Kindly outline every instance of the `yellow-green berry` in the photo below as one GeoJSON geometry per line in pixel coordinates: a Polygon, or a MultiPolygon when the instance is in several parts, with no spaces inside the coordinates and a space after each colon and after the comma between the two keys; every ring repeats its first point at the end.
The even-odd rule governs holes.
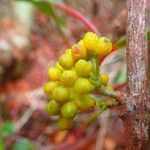
{"type": "Polygon", "coordinates": [[[50,95],[52,92],[58,85],[55,81],[50,81],[46,83],[43,87],[44,92],[48,95],[50,95]]]}
{"type": "Polygon", "coordinates": [[[79,96],[76,92],[74,88],[73,87],[69,87],[68,89],[69,97],[69,101],[73,101],[77,99],[79,96]]]}
{"type": "Polygon", "coordinates": [[[84,36],[83,41],[84,45],[87,50],[87,53],[91,55],[95,55],[96,54],[95,51],[97,49],[99,42],[98,37],[95,33],[91,32],[87,32],[84,36]]]}
{"type": "Polygon", "coordinates": [[[62,106],[61,111],[62,116],[66,117],[67,118],[72,118],[76,116],[77,112],[77,108],[74,102],[68,102],[66,103],[62,106]]]}
{"type": "Polygon", "coordinates": [[[62,86],[58,86],[60,87],[56,87],[53,91],[52,94],[52,98],[56,100],[58,102],[62,103],[68,101],[69,97],[69,96],[68,92],[66,88],[62,86]]]}
{"type": "Polygon", "coordinates": [[[112,44],[108,38],[102,37],[100,38],[99,39],[99,43],[96,49],[96,54],[97,54],[101,57],[103,57],[108,54],[112,51],[112,44]]]}
{"type": "Polygon", "coordinates": [[[58,115],[60,111],[60,106],[55,100],[51,100],[51,102],[50,100],[46,107],[46,112],[50,115],[58,115]]]}
{"type": "Polygon", "coordinates": [[[60,82],[61,80],[62,85],[67,86],[72,86],[75,82],[77,78],[77,75],[75,71],[73,70],[67,70],[63,72],[60,78],[60,82]]]}
{"type": "Polygon", "coordinates": [[[69,52],[64,54],[59,58],[59,60],[58,61],[61,66],[66,69],[71,69],[73,67],[74,63],[74,61],[71,53],[69,52]]]}
{"type": "Polygon", "coordinates": [[[64,71],[64,68],[57,62],[55,66],[56,68],[62,72],[64,71]]]}
{"type": "Polygon", "coordinates": [[[79,76],[84,77],[89,77],[91,70],[92,72],[92,68],[93,68],[91,63],[86,61],[87,60],[80,59],[75,65],[75,70],[79,76]]]}
{"type": "Polygon", "coordinates": [[[74,87],[76,92],[80,94],[85,94],[91,92],[94,88],[93,84],[87,79],[85,78],[78,78],[75,83],[74,87]]]}
{"type": "Polygon", "coordinates": [[[78,109],[82,111],[88,111],[92,110],[96,103],[93,98],[89,95],[85,94],[87,95],[81,95],[80,98],[75,100],[75,103],[78,109]]]}
{"type": "Polygon", "coordinates": [[[51,80],[54,81],[58,80],[61,74],[60,70],[59,70],[55,67],[50,67],[48,70],[48,75],[51,80]]]}

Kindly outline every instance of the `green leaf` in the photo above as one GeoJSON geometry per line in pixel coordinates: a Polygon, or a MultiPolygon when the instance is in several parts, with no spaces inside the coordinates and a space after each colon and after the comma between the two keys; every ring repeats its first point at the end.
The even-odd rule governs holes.
{"type": "Polygon", "coordinates": [[[16,142],[13,146],[12,150],[34,150],[34,147],[30,140],[23,138],[25,139],[22,139],[16,142]]]}
{"type": "MultiPolygon", "coordinates": [[[[63,27],[66,25],[66,21],[61,17],[56,14],[51,5],[51,1],[53,4],[54,2],[54,0],[43,0],[45,1],[41,0],[16,0],[19,1],[29,2],[33,5],[43,13],[48,16],[52,16],[57,25],[59,25],[63,27]]],[[[56,2],[55,0],[55,3],[59,3],[57,2],[59,1],[60,4],[60,0],[57,0],[56,2]]]]}
{"type": "Polygon", "coordinates": [[[126,74],[124,70],[120,70],[117,75],[114,82],[117,83],[122,83],[126,81],[126,74]]]}
{"type": "Polygon", "coordinates": [[[15,129],[15,127],[13,123],[9,122],[5,122],[0,128],[0,130],[2,137],[7,137],[13,133],[14,133],[15,129]]]}

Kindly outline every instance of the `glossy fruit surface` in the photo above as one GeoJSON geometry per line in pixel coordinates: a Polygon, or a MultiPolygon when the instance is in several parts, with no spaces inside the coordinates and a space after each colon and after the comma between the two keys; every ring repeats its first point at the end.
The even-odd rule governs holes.
{"type": "Polygon", "coordinates": [[[69,95],[69,101],[73,101],[77,99],[79,96],[76,92],[74,88],[75,87],[71,87],[67,88],[69,95]]]}
{"type": "Polygon", "coordinates": [[[87,111],[92,110],[93,106],[94,108],[95,103],[94,99],[89,95],[85,94],[87,95],[81,95],[80,98],[75,100],[75,103],[78,109],[82,111],[87,111]]]}
{"type": "Polygon", "coordinates": [[[99,38],[99,42],[97,43],[99,43],[96,49],[95,48],[96,54],[97,54],[101,57],[103,57],[108,54],[112,51],[112,45],[109,39],[104,37],[100,37],[102,38],[99,38]]]}
{"type": "Polygon", "coordinates": [[[46,107],[46,112],[50,115],[58,115],[60,111],[60,106],[55,100],[51,100],[51,102],[50,100],[46,107]]]}
{"type": "Polygon", "coordinates": [[[61,111],[62,116],[66,117],[67,118],[72,118],[76,116],[77,112],[77,108],[74,102],[68,102],[66,103],[62,106],[61,111]]]}
{"type": "Polygon", "coordinates": [[[69,96],[68,92],[66,88],[62,86],[58,86],[60,87],[56,87],[53,91],[52,94],[52,98],[56,100],[58,102],[64,102],[68,101],[69,97],[69,96]]]}
{"type": "Polygon", "coordinates": [[[72,69],[73,70],[68,70],[64,71],[61,75],[60,80],[62,84],[62,85],[67,86],[72,86],[75,82],[77,78],[77,76],[76,72],[72,69]]]}
{"type": "Polygon", "coordinates": [[[92,64],[83,59],[80,59],[75,65],[75,70],[80,77],[89,77],[90,73],[92,70],[92,64]]]}
{"type": "Polygon", "coordinates": [[[53,81],[51,81],[47,82],[46,84],[44,84],[43,88],[44,92],[48,95],[50,95],[52,92],[58,85],[57,83],[53,81]]]}
{"type": "Polygon", "coordinates": [[[64,71],[64,68],[57,62],[55,66],[56,68],[62,72],[64,71]]]}
{"type": "Polygon", "coordinates": [[[60,57],[58,61],[61,66],[66,69],[71,69],[73,67],[74,63],[74,61],[71,53],[66,53],[64,54],[60,57]]]}
{"type": "Polygon", "coordinates": [[[59,70],[55,67],[50,67],[48,70],[48,75],[50,79],[50,80],[54,81],[58,80],[61,74],[60,70],[59,70]]]}
{"type": "Polygon", "coordinates": [[[95,51],[97,48],[99,44],[99,40],[98,36],[94,33],[93,32],[89,32],[87,33],[86,33],[83,39],[83,41],[84,45],[87,50],[88,53],[92,55],[95,55],[96,54],[95,51]]]}
{"type": "Polygon", "coordinates": [[[94,88],[93,84],[91,84],[89,80],[85,78],[78,78],[75,83],[74,87],[76,92],[80,94],[85,94],[91,92],[94,88]]]}

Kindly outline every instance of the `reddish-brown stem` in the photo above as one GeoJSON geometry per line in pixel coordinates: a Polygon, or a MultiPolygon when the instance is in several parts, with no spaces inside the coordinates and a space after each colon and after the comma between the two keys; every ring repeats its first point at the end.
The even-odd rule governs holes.
{"type": "Polygon", "coordinates": [[[125,87],[127,84],[128,83],[124,82],[122,83],[118,83],[120,84],[113,85],[113,89],[115,90],[119,90],[125,87]]]}
{"type": "Polygon", "coordinates": [[[94,24],[90,22],[87,18],[78,11],[72,8],[71,7],[64,4],[55,4],[55,6],[61,9],[65,12],[71,16],[72,16],[84,23],[91,31],[97,33],[95,34],[100,35],[100,33],[96,27],[95,25],[94,27],[94,24]]]}
{"type": "Polygon", "coordinates": [[[124,128],[125,134],[126,149],[129,150],[144,150],[148,149],[147,145],[148,141],[148,107],[149,103],[148,94],[148,51],[147,47],[146,30],[146,20],[145,22],[146,14],[147,0],[127,0],[127,24],[128,22],[127,29],[127,78],[128,76],[127,83],[127,91],[126,102],[125,113],[123,117],[124,128]]]}

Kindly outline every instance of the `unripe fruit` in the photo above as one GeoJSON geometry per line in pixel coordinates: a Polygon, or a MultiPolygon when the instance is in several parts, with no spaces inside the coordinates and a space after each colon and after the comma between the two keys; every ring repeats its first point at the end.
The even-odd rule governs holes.
{"type": "Polygon", "coordinates": [[[73,101],[77,99],[78,99],[79,95],[78,95],[73,87],[69,87],[68,89],[69,97],[69,101],[73,101]]]}
{"type": "Polygon", "coordinates": [[[81,49],[81,59],[86,59],[87,58],[87,54],[86,49],[84,45],[83,40],[81,40],[77,43],[80,45],[81,49]]]}
{"type": "Polygon", "coordinates": [[[85,94],[87,95],[80,96],[80,99],[75,100],[75,103],[78,109],[85,112],[86,111],[92,110],[95,104],[95,102],[93,98],[89,95],[85,94]]]}
{"type": "Polygon", "coordinates": [[[93,32],[89,32],[87,33],[86,33],[83,39],[83,41],[84,45],[87,50],[87,53],[91,55],[95,55],[96,54],[95,51],[97,48],[99,44],[99,40],[98,36],[94,33],[93,32]]]}
{"type": "Polygon", "coordinates": [[[105,73],[101,74],[100,73],[99,79],[102,84],[105,85],[108,83],[109,79],[108,75],[105,73]]]}
{"type": "Polygon", "coordinates": [[[93,84],[87,79],[85,78],[78,78],[75,83],[74,87],[76,92],[79,94],[85,94],[91,92],[94,88],[93,84]]]}
{"type": "Polygon", "coordinates": [[[96,49],[96,54],[97,54],[101,57],[103,57],[108,54],[112,51],[112,45],[109,39],[105,38],[106,37],[103,37],[99,38],[99,44],[96,49]]]}
{"type": "Polygon", "coordinates": [[[90,73],[91,72],[93,68],[92,69],[92,64],[86,61],[87,60],[80,59],[75,65],[75,70],[79,76],[84,77],[89,77],[90,73]]]}
{"type": "Polygon", "coordinates": [[[46,107],[46,112],[50,115],[58,115],[60,111],[60,106],[55,100],[51,100],[51,102],[50,100],[46,107]]]}
{"type": "Polygon", "coordinates": [[[60,70],[58,70],[58,69],[54,67],[50,67],[48,70],[48,75],[50,79],[54,81],[58,80],[61,74],[60,70]]]}
{"type": "Polygon", "coordinates": [[[79,41],[76,45],[75,43],[72,47],[72,55],[74,60],[76,61],[80,59],[86,59],[87,57],[86,48],[84,47],[83,40],[79,41]]]}
{"type": "Polygon", "coordinates": [[[57,83],[53,81],[50,81],[46,83],[43,87],[44,92],[48,95],[50,95],[52,92],[58,85],[57,83]]]}
{"type": "Polygon", "coordinates": [[[60,117],[57,122],[56,124],[59,129],[62,130],[67,130],[72,128],[73,124],[73,120],[70,118],[60,117]]]}
{"type": "Polygon", "coordinates": [[[72,86],[76,80],[77,79],[77,75],[75,71],[73,70],[67,70],[63,72],[60,78],[60,80],[62,84],[62,85],[67,86],[72,86]]]}
{"type": "Polygon", "coordinates": [[[60,57],[58,61],[61,66],[66,69],[71,69],[73,67],[74,63],[74,61],[71,53],[69,52],[66,53],[60,57]]]}
{"type": "Polygon", "coordinates": [[[67,118],[72,118],[76,116],[77,112],[77,108],[74,102],[68,102],[66,103],[62,106],[61,111],[62,116],[66,117],[67,118]]]}
{"type": "Polygon", "coordinates": [[[62,72],[64,71],[64,68],[57,62],[55,66],[56,68],[62,72]]]}
{"type": "Polygon", "coordinates": [[[53,91],[52,94],[52,98],[56,100],[58,102],[62,103],[68,101],[69,97],[69,96],[68,92],[66,88],[62,86],[58,86],[60,87],[56,87],[53,91]]]}

